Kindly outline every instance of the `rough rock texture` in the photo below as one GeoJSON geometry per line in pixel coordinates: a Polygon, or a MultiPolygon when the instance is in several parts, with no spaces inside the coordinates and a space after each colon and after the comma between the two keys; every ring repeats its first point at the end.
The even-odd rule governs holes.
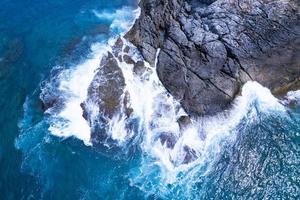
{"type": "Polygon", "coordinates": [[[114,117],[120,120],[124,117],[126,118],[126,130],[129,133],[138,131],[132,131],[137,127],[135,120],[132,116],[133,109],[131,107],[129,94],[125,89],[125,79],[121,68],[122,62],[133,65],[136,73],[140,73],[145,69],[144,62],[139,60],[135,61],[129,56],[130,52],[130,48],[125,44],[121,38],[119,38],[109,51],[102,58],[100,64],[90,85],[89,85],[87,98],[81,105],[83,112],[83,116],[89,123],[92,129],[91,142],[99,149],[103,148],[104,143],[105,148],[112,149],[117,147],[116,142],[112,140],[109,134],[111,134],[110,125],[114,117]]]}
{"type": "Polygon", "coordinates": [[[113,115],[119,111],[119,104],[123,90],[125,85],[125,81],[121,70],[118,65],[117,61],[110,52],[108,55],[101,60],[101,66],[98,71],[93,80],[91,85],[90,85],[88,93],[90,98],[92,98],[96,101],[98,101],[98,105],[101,111],[104,115],[109,117],[113,117],[113,115]],[[93,98],[94,94],[96,96],[93,98]]]}
{"type": "Polygon", "coordinates": [[[192,116],[197,116],[207,114],[214,114],[227,108],[244,83],[249,80],[254,80],[269,88],[275,93],[280,93],[290,89],[299,83],[300,75],[300,4],[298,0],[191,0],[187,1],[181,0],[140,0],[141,14],[133,28],[127,33],[126,38],[139,48],[144,57],[149,63],[154,64],[157,48],[161,49],[158,59],[157,70],[160,79],[169,92],[180,101],[186,111],[192,116]]]}
{"type": "Polygon", "coordinates": [[[125,81],[123,73],[118,63],[123,61],[128,62],[132,64],[137,64],[127,54],[121,55],[124,46],[122,39],[119,38],[116,42],[112,48],[112,50],[107,52],[107,55],[103,56],[101,60],[100,65],[88,89],[88,97],[86,101],[82,105],[84,112],[85,110],[84,116],[86,119],[89,112],[88,104],[93,105],[97,105],[97,107],[102,116],[108,120],[109,120],[116,114],[120,112],[122,108],[126,108],[124,111],[129,113],[130,116],[130,109],[127,105],[127,96],[124,92],[125,85],[125,81]]]}

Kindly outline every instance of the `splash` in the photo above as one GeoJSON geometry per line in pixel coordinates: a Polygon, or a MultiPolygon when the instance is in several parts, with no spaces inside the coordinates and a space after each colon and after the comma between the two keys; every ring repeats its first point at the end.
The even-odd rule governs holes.
{"type": "Polygon", "coordinates": [[[80,105],[87,97],[87,91],[88,87],[94,76],[94,72],[99,64],[99,60],[101,59],[101,55],[106,51],[106,45],[100,44],[100,43],[92,46],[92,50],[93,52],[90,59],[77,66],[75,70],[66,71],[60,76],[60,80],[59,91],[67,97],[65,104],[65,108],[58,114],[55,117],[52,124],[49,129],[52,134],[58,136],[63,137],[67,137],[74,136],[84,141],[85,145],[91,145],[90,140],[90,129],[89,125],[82,115],[82,109],[80,105]]]}
{"type": "Polygon", "coordinates": [[[101,20],[108,21],[111,23],[110,28],[113,32],[120,34],[124,33],[130,29],[133,24],[132,22],[140,15],[140,9],[132,10],[132,8],[125,6],[123,8],[112,12],[105,10],[107,11],[98,12],[97,10],[93,10],[94,15],[97,17],[101,20]]]}
{"type": "Polygon", "coordinates": [[[300,90],[295,90],[297,91],[289,91],[282,102],[283,103],[287,105],[292,104],[300,104],[300,90]]]}
{"type": "MultiPolygon", "coordinates": [[[[167,143],[163,143],[159,140],[157,140],[158,134],[155,129],[148,129],[144,138],[143,146],[143,150],[146,154],[139,169],[134,169],[131,176],[131,184],[136,186],[141,190],[148,194],[157,194],[163,198],[167,198],[171,195],[180,195],[176,198],[180,199],[188,197],[191,198],[195,192],[193,188],[201,179],[206,177],[213,169],[217,160],[224,150],[224,145],[229,144],[234,144],[238,135],[245,129],[260,121],[260,116],[279,116],[283,118],[287,116],[286,110],[279,100],[274,97],[268,89],[256,82],[247,82],[242,89],[241,96],[237,97],[231,109],[216,116],[193,119],[191,124],[183,131],[179,129],[175,115],[174,120],[166,119],[167,127],[177,127],[173,129],[167,131],[173,130],[172,134],[176,136],[176,143],[172,148],[168,147],[167,143]]],[[[153,118],[152,121],[159,121],[164,119],[153,118]]],[[[155,104],[160,103],[156,101],[155,104]]]]}

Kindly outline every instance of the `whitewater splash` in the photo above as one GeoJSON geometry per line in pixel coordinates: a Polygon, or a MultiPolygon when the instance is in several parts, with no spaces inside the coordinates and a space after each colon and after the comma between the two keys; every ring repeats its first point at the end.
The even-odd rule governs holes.
{"type": "Polygon", "coordinates": [[[106,11],[98,12],[97,10],[93,10],[93,12],[100,20],[109,21],[111,22],[110,28],[112,32],[119,34],[123,34],[129,30],[133,24],[134,20],[138,18],[140,15],[140,9],[132,10],[132,8],[127,6],[125,6],[120,9],[116,10],[112,12],[110,11],[106,11]]]}
{"type": "MultiPolygon", "coordinates": [[[[157,49],[156,59],[153,66],[142,60],[146,69],[140,74],[135,73],[134,66],[116,58],[118,65],[122,72],[125,82],[124,93],[120,102],[129,96],[128,106],[133,109],[132,118],[139,118],[139,130],[128,130],[126,126],[128,119],[123,108],[109,121],[107,135],[120,146],[137,135],[141,137],[142,141],[139,145],[146,156],[150,157],[151,162],[160,167],[162,179],[168,183],[174,183],[179,173],[188,171],[210,160],[221,151],[220,143],[224,140],[234,140],[237,134],[235,129],[243,119],[247,118],[248,123],[257,116],[257,112],[285,112],[285,107],[271,93],[268,89],[255,82],[248,82],[244,85],[240,96],[236,98],[231,109],[216,116],[194,119],[190,119],[177,101],[164,88],[157,75],[156,70],[160,49],[157,49]],[[181,118],[189,120],[183,125],[179,122],[181,118]]],[[[63,72],[59,77],[59,91],[65,96],[64,108],[57,113],[51,113],[54,119],[49,129],[53,135],[64,137],[74,136],[84,141],[85,145],[91,145],[91,127],[95,124],[88,123],[82,115],[82,103],[86,101],[89,87],[100,64],[102,57],[113,51],[112,47],[117,39],[111,39],[108,44],[96,44],[92,46],[92,53],[89,59],[79,65],[74,69],[63,72]]],[[[99,18],[113,21],[111,28],[121,27],[122,31],[133,25],[126,20],[125,27],[119,26],[122,15],[131,16],[125,10],[116,11],[114,15],[110,15],[106,12],[100,13],[94,12],[99,18]]],[[[121,56],[125,55],[125,45],[130,47],[129,53],[134,62],[141,61],[142,57],[134,46],[121,37],[121,41],[125,44],[121,52],[121,56]]],[[[92,103],[87,103],[86,108],[90,118],[94,119],[98,118],[100,112],[98,106],[92,103]]],[[[149,164],[145,161],[142,167],[149,164]]],[[[135,15],[140,15],[138,10],[135,15]]]]}
{"type": "Polygon", "coordinates": [[[99,64],[100,59],[102,54],[106,52],[106,45],[96,44],[92,46],[93,53],[92,58],[79,65],[75,70],[71,71],[65,71],[61,76],[59,88],[58,88],[60,92],[68,97],[65,103],[65,108],[56,116],[57,118],[49,129],[52,134],[58,136],[63,137],[67,137],[74,136],[84,141],[85,145],[91,145],[90,140],[90,128],[86,120],[82,116],[82,109],[80,105],[87,97],[87,89],[94,76],[94,72],[99,64]]]}

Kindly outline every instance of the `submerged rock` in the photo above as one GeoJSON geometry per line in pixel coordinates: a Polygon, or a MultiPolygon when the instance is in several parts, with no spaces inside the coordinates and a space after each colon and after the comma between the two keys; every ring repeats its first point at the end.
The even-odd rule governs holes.
{"type": "Polygon", "coordinates": [[[158,59],[157,70],[160,79],[169,92],[180,101],[185,110],[192,116],[211,115],[226,109],[239,92],[241,87],[246,81],[255,80],[275,92],[283,88],[288,91],[292,83],[300,77],[300,9],[298,0],[289,0],[285,1],[277,0],[196,0],[183,1],[163,0],[140,0],[141,14],[131,30],[127,33],[126,38],[134,44],[142,53],[144,57],[150,64],[154,65],[157,48],[161,49],[158,59]]]}

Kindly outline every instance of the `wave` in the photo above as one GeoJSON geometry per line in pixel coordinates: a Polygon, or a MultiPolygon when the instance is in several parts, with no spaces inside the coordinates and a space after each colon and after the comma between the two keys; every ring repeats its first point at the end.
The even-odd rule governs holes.
{"type": "Polygon", "coordinates": [[[113,11],[106,10],[99,12],[97,10],[93,10],[94,15],[100,19],[100,20],[109,21],[111,25],[110,26],[111,31],[121,35],[130,29],[133,24],[132,22],[137,18],[139,17],[140,13],[140,9],[132,10],[132,8],[127,6],[125,6],[120,9],[113,11]]]}
{"type": "Polygon", "coordinates": [[[94,72],[99,64],[100,59],[99,55],[106,51],[105,45],[101,44],[96,44],[92,46],[93,52],[90,59],[87,60],[83,63],[77,66],[75,70],[65,71],[60,77],[60,83],[58,89],[62,94],[68,96],[65,103],[65,107],[60,113],[56,114],[51,126],[49,129],[52,134],[57,136],[64,137],[74,136],[84,141],[85,144],[90,145],[90,128],[86,120],[82,116],[82,109],[80,105],[87,97],[87,90],[90,83],[94,75],[94,72]]]}
{"type": "Polygon", "coordinates": [[[198,184],[205,182],[204,179],[215,170],[216,163],[224,153],[224,149],[234,145],[238,137],[242,137],[241,134],[250,130],[256,124],[260,124],[268,129],[264,123],[265,119],[274,118],[289,121],[290,119],[286,108],[279,99],[275,98],[269,90],[258,83],[252,81],[247,83],[243,86],[241,94],[234,102],[232,108],[216,116],[193,119],[191,124],[182,132],[176,125],[176,116],[173,121],[169,119],[165,121],[169,127],[177,127],[172,132],[177,138],[174,147],[170,148],[167,144],[157,140],[157,134],[156,130],[151,130],[147,132],[143,143],[143,150],[148,155],[143,158],[141,166],[132,170],[131,179],[131,184],[136,186],[141,190],[148,194],[155,194],[167,199],[171,195],[175,195],[177,200],[188,197],[192,199],[194,195],[200,195],[197,191],[198,184]],[[188,154],[190,161],[184,162],[188,154]]]}

